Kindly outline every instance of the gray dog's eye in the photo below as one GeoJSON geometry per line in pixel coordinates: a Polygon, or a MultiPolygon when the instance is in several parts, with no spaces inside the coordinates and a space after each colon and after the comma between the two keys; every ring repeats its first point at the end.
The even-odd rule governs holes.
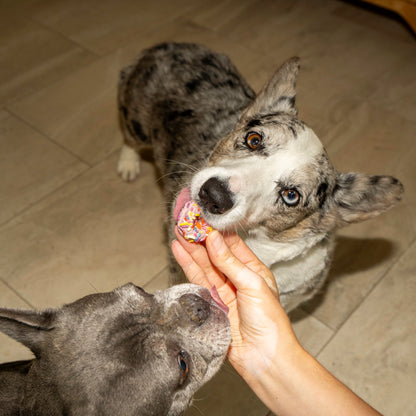
{"type": "Polygon", "coordinates": [[[300,197],[300,196],[299,192],[295,189],[289,189],[281,191],[281,194],[282,198],[286,205],[291,206],[295,206],[299,203],[300,197]]]}
{"type": "Polygon", "coordinates": [[[182,386],[186,380],[189,372],[189,366],[188,362],[189,358],[188,354],[184,351],[180,351],[178,355],[178,362],[180,370],[181,376],[180,374],[179,386],[182,386]]]}

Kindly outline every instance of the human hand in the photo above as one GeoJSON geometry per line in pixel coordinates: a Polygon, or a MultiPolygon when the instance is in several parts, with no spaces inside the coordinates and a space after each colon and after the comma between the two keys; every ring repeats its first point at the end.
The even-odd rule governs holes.
{"type": "Polygon", "coordinates": [[[191,282],[210,288],[215,285],[222,300],[229,308],[232,340],[228,355],[230,362],[268,408],[278,415],[348,415],[353,414],[371,416],[380,414],[340,382],[303,349],[297,340],[287,316],[278,300],[278,292],[271,271],[261,263],[240,238],[235,234],[223,236],[215,230],[208,235],[205,246],[186,242],[176,230],[177,240],[172,243],[173,254],[191,282]]]}
{"type": "Polygon", "coordinates": [[[188,242],[175,230],[177,241],[172,242],[172,250],[175,257],[190,282],[210,288],[215,285],[220,297],[229,308],[229,318],[231,327],[232,341],[228,355],[230,362],[247,381],[256,379],[276,361],[276,355],[285,354],[284,350],[297,342],[288,318],[278,300],[278,292],[274,277],[270,270],[259,260],[238,235],[230,234],[223,237],[216,229],[208,235],[205,246],[188,242]]]}

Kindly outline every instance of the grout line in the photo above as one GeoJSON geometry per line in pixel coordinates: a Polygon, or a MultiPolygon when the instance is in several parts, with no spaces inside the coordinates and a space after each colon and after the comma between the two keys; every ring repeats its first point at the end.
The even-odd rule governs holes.
{"type": "Polygon", "coordinates": [[[76,175],[70,178],[65,182],[61,184],[56,188],[47,193],[37,200],[31,203],[8,219],[4,222],[0,224],[0,229],[1,229],[18,217],[24,214],[32,208],[44,200],[49,197],[54,193],[57,192],[63,188],[84,175],[88,173],[94,168],[105,162],[112,157],[114,153],[119,152],[119,148],[110,153],[100,161],[93,165],[87,168],[76,175]]]}
{"type": "Polygon", "coordinates": [[[321,320],[312,313],[311,313],[304,309],[303,308],[302,306],[299,306],[300,310],[306,315],[305,318],[308,317],[312,317],[325,327],[327,329],[332,332],[335,332],[334,328],[332,328],[327,324],[321,320]]]}
{"type": "Polygon", "coordinates": [[[84,164],[88,167],[91,168],[93,165],[82,158],[52,138],[47,134],[39,129],[35,126],[19,115],[11,109],[6,105],[4,108],[8,113],[42,136],[44,138],[69,154],[80,162],[84,164]]]}
{"type": "MultiPolygon", "coordinates": [[[[33,22],[43,29],[48,31],[55,35],[59,36],[63,39],[72,43],[76,47],[80,48],[84,52],[91,55],[91,60],[86,59],[84,63],[79,63],[77,67],[72,70],[71,72],[63,74],[55,79],[49,84],[43,86],[34,90],[35,91],[30,91],[15,99],[8,100],[4,103],[3,108],[6,108],[8,104],[10,104],[21,101],[39,92],[64,80],[72,75],[77,72],[98,61],[102,56],[86,48],[82,45],[64,36],[58,32],[56,32],[32,18],[28,18],[28,20],[33,22]]],[[[48,61],[46,60],[41,62],[44,63],[48,61]]]]}
{"type": "Polygon", "coordinates": [[[48,31],[54,35],[58,36],[73,44],[81,49],[86,52],[90,53],[96,57],[98,58],[102,56],[95,51],[82,44],[61,32],[58,31],[39,20],[35,17],[32,16],[27,19],[38,25],[43,29],[48,31]]]}
{"type": "Polygon", "coordinates": [[[85,280],[91,287],[95,292],[95,293],[99,293],[100,291],[91,283],[89,279],[86,278],[85,280]]]}
{"type": "Polygon", "coordinates": [[[4,279],[0,277],[0,281],[9,289],[20,299],[26,303],[31,309],[37,309],[26,299],[17,291],[4,279]]]}
{"type": "Polygon", "coordinates": [[[15,214],[4,222],[0,224],[0,229],[1,229],[11,222],[16,218],[24,214],[28,211],[33,207],[40,203],[44,200],[51,196],[54,193],[66,186],[73,181],[77,179],[81,176],[90,171],[90,169],[85,169],[85,170],[76,175],[72,177],[67,181],[63,183],[56,188],[47,193],[37,200],[31,203],[15,214]]]}
{"type": "Polygon", "coordinates": [[[333,334],[314,356],[318,359],[319,356],[332,340],[346,324],[352,316],[361,306],[369,297],[373,292],[381,283],[387,275],[401,260],[407,253],[412,245],[416,242],[416,236],[409,244],[407,248],[397,258],[386,270],[374,284],[367,294],[350,313],[340,326],[340,327],[335,330],[333,334]]]}
{"type": "Polygon", "coordinates": [[[159,278],[162,274],[163,273],[167,270],[169,270],[169,266],[166,266],[164,267],[152,277],[144,284],[143,283],[143,288],[146,289],[148,285],[149,285],[155,280],[159,278]]]}

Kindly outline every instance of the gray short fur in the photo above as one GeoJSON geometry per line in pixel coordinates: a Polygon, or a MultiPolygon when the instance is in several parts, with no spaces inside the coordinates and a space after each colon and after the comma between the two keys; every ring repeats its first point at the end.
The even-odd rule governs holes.
{"type": "Polygon", "coordinates": [[[194,392],[218,370],[226,354],[231,339],[227,315],[215,305],[208,290],[192,284],[178,285],[151,295],[131,283],[110,292],[90,295],[61,308],[42,312],[15,310],[0,308],[0,330],[30,348],[36,359],[0,365],[0,416],[56,416],[60,415],[83,416],[178,416],[189,406],[194,392]]]}

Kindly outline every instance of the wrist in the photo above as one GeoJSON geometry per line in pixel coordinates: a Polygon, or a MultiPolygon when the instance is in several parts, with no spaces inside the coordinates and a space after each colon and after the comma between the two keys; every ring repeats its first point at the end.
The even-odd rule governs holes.
{"type": "MultiPolygon", "coordinates": [[[[309,359],[314,360],[302,347],[294,335],[289,337],[280,343],[272,360],[265,360],[260,349],[254,351],[254,356],[251,354],[241,359],[232,360],[230,356],[230,361],[236,370],[249,386],[268,408],[275,412],[280,412],[288,401],[292,401],[291,396],[297,389],[296,384],[302,376],[299,368],[304,365],[309,359]],[[246,365],[249,359],[255,365],[246,365]]],[[[296,396],[292,399],[296,401],[296,396]]]]}
{"type": "Polygon", "coordinates": [[[288,415],[304,416],[343,415],[348,416],[352,414],[372,416],[381,416],[378,412],[366,403],[332,375],[313,357],[297,343],[290,352],[275,361],[274,365],[271,366],[257,378],[249,376],[244,379],[267,407],[275,413],[283,416],[288,415]]]}

